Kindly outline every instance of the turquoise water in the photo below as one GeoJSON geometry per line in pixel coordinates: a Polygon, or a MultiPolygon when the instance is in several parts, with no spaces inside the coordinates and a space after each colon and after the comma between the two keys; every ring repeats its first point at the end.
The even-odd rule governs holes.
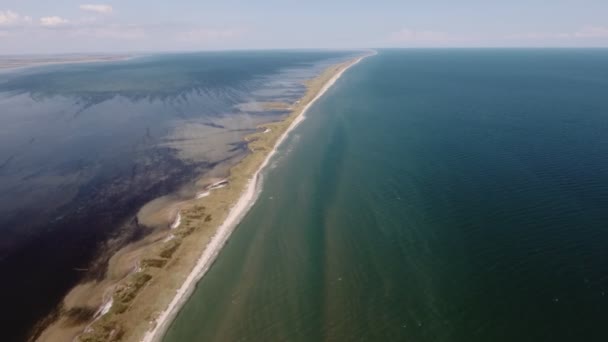
{"type": "Polygon", "coordinates": [[[171,327],[164,341],[608,341],[608,100],[608,50],[386,50],[354,67],[310,110],[305,121],[281,148],[272,168],[266,171],[264,188],[258,200],[171,327]]]}

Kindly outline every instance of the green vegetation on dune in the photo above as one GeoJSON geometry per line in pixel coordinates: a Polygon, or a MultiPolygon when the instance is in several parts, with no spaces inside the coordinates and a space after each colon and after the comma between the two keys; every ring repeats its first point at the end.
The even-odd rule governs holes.
{"type": "MultiPolygon", "coordinates": [[[[112,308],[109,312],[92,323],[80,337],[81,341],[89,342],[108,341],[139,341],[161,311],[165,309],[198,260],[202,250],[208,243],[218,227],[226,218],[232,206],[242,194],[253,174],[257,171],[283,134],[304,109],[307,104],[314,99],[328,81],[338,73],[351,64],[354,60],[329,67],[317,77],[305,83],[308,89],[303,98],[291,107],[291,113],[285,120],[260,126],[260,131],[246,137],[250,153],[230,170],[227,186],[213,190],[209,196],[184,203],[180,208],[181,221],[180,226],[169,233],[173,235],[170,239],[162,239],[146,248],[140,263],[140,270],[136,271],[115,287],[112,308]]],[[[288,104],[272,103],[267,105],[275,109],[288,109],[288,104]]]]}

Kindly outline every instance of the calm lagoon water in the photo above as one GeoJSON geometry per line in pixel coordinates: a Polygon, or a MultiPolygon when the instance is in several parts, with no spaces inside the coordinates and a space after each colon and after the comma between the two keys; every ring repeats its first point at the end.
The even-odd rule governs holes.
{"type": "Polygon", "coordinates": [[[317,74],[327,66],[351,56],[352,52],[288,51],[258,51],[151,55],[120,62],[53,65],[0,72],[0,188],[0,301],[8,308],[0,314],[4,340],[20,340],[36,320],[49,313],[71,286],[84,277],[94,277],[104,272],[101,266],[86,274],[81,271],[88,268],[100,245],[120,230],[125,242],[139,237],[147,230],[134,217],[138,209],[149,200],[174,192],[214,167],[238,160],[247,150],[241,138],[255,130],[257,124],[279,119],[285,112],[263,110],[262,102],[272,101],[293,102],[304,93],[303,81],[317,74]]]}
{"type": "Polygon", "coordinates": [[[303,124],[295,130],[265,174],[263,193],[170,328],[164,341],[506,341],[608,341],[608,159],[608,50],[385,50],[354,67],[312,108],[303,124]]]}

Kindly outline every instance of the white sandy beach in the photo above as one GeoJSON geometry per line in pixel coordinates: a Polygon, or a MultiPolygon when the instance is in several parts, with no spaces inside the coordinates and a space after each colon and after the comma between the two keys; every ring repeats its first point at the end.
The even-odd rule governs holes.
{"type": "Polygon", "coordinates": [[[187,300],[195,288],[196,284],[208,271],[235,228],[257,199],[261,188],[261,173],[274,155],[277,149],[292,130],[302,122],[308,109],[341,77],[344,72],[361,61],[367,55],[358,58],[331,78],[321,89],[318,93],[303,109],[277,141],[273,149],[266,157],[261,165],[252,176],[243,192],[230,211],[224,222],[220,225],[215,234],[203,251],[196,264],[181,286],[176,292],[175,296],[166,309],[159,315],[153,328],[146,333],[142,340],[144,342],[152,342],[161,341],[164,334],[181,307],[187,300]]]}

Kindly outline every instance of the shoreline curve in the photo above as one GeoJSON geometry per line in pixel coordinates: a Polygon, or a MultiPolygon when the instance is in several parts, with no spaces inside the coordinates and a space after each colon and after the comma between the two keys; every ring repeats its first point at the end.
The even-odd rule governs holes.
{"type": "Polygon", "coordinates": [[[262,178],[261,174],[277,151],[278,147],[282,144],[291,131],[299,125],[305,118],[305,114],[312,105],[326,93],[345,72],[365,58],[376,54],[375,51],[354,59],[342,68],[325,83],[314,97],[307,103],[277,140],[272,149],[266,156],[261,164],[248,181],[246,187],[230,210],[227,217],[218,228],[198,259],[195,265],[169,304],[156,319],[153,329],[147,330],[141,342],[160,342],[180,310],[194,291],[197,283],[201,280],[210,268],[233,232],[243,218],[256,201],[261,189],[262,178]]]}

